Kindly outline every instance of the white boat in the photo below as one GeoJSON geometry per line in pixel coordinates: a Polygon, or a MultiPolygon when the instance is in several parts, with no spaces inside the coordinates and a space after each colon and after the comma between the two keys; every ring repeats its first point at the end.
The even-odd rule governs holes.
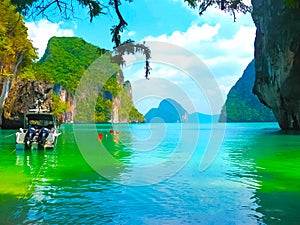
{"type": "Polygon", "coordinates": [[[40,110],[31,110],[25,115],[24,122],[24,127],[19,129],[20,131],[16,133],[16,150],[33,149],[35,150],[40,149],[52,149],[56,146],[58,136],[60,135],[59,130],[57,123],[56,117],[51,113],[40,110]]]}

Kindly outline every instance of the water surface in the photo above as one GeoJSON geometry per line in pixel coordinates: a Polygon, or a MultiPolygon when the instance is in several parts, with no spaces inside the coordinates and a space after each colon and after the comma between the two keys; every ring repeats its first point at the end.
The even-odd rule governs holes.
{"type": "MultiPolygon", "coordinates": [[[[0,224],[300,224],[300,135],[280,132],[276,123],[236,123],[227,125],[225,136],[217,156],[208,169],[201,171],[199,166],[211,134],[210,125],[192,126],[183,127],[179,124],[137,125],[122,125],[111,127],[107,125],[97,125],[98,132],[103,134],[102,144],[112,157],[120,162],[117,169],[105,162],[100,163],[102,171],[114,170],[113,176],[107,177],[94,171],[86,161],[76,143],[72,125],[63,125],[57,148],[51,151],[15,151],[13,130],[0,130],[0,224]],[[170,176],[157,183],[155,178],[164,173],[163,169],[175,162],[183,165],[170,176]],[[192,137],[197,128],[197,146],[191,145],[190,150],[180,142],[183,133],[192,137]],[[144,168],[162,164],[161,171],[154,170],[145,172],[144,168]],[[110,129],[118,130],[118,135],[110,135],[110,129]],[[139,185],[141,180],[146,180],[148,185],[139,185]]],[[[80,129],[92,136],[92,125],[81,125],[80,129]]]]}

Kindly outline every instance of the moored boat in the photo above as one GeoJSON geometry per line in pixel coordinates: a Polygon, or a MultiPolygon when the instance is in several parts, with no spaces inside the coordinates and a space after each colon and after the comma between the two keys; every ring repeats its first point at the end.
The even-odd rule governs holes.
{"type": "Polygon", "coordinates": [[[56,146],[58,136],[60,135],[57,121],[55,115],[54,115],[48,111],[42,110],[31,110],[25,115],[24,122],[24,127],[19,129],[21,130],[16,133],[16,150],[33,149],[52,149],[56,146]]]}

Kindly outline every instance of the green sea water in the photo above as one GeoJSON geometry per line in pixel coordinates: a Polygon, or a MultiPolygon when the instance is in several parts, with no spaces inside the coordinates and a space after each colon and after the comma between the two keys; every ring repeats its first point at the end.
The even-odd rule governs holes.
{"type": "Polygon", "coordinates": [[[218,152],[211,165],[205,170],[200,170],[200,163],[207,151],[207,145],[212,137],[212,127],[206,124],[198,126],[191,124],[183,127],[179,124],[165,124],[105,125],[96,125],[96,134],[93,125],[62,125],[58,143],[54,150],[40,151],[15,151],[15,130],[0,130],[0,224],[296,224],[300,224],[300,134],[281,132],[276,123],[233,123],[227,125],[224,138],[218,152]],[[98,140],[97,133],[102,134],[102,141],[98,140]],[[111,135],[110,130],[118,131],[118,134],[111,135]],[[83,136],[80,140],[78,132],[83,136]]]}

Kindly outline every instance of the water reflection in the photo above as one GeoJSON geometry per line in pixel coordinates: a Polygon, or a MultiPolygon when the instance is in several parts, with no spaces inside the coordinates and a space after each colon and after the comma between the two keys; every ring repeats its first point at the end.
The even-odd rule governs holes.
{"type": "Polygon", "coordinates": [[[257,222],[268,224],[299,224],[300,218],[299,212],[300,208],[300,136],[293,134],[287,134],[270,130],[257,129],[247,133],[246,129],[239,132],[244,135],[243,138],[237,138],[238,134],[234,136],[230,135],[233,139],[227,141],[228,158],[230,162],[237,170],[233,170],[228,173],[230,179],[239,180],[245,184],[249,188],[253,189],[253,194],[252,198],[257,205],[256,212],[260,215],[257,222]]]}
{"type": "MultiPolygon", "coordinates": [[[[0,218],[2,222],[6,224],[14,223],[21,223],[30,224],[54,222],[60,224],[65,223],[67,217],[69,223],[90,223],[97,221],[100,217],[103,223],[110,222],[117,213],[115,207],[110,208],[109,204],[112,200],[111,193],[118,194],[118,186],[102,177],[93,170],[86,162],[78,149],[70,126],[62,126],[63,135],[60,136],[56,149],[48,151],[36,151],[32,150],[20,151],[7,150],[12,148],[13,139],[0,143],[0,153],[3,160],[0,165],[1,180],[0,195],[0,218]]],[[[117,135],[111,135],[110,132],[111,127],[101,126],[100,132],[107,134],[102,142],[112,156],[121,161],[129,157],[131,153],[127,151],[117,135]]],[[[124,138],[121,140],[127,140],[130,144],[130,137],[126,132],[119,133],[124,138]]]]}
{"type": "Polygon", "coordinates": [[[0,208],[0,212],[1,221],[5,224],[9,224],[13,221],[22,222],[28,211],[24,205],[28,205],[26,201],[32,197],[37,190],[40,183],[44,183],[52,172],[51,171],[56,169],[57,165],[57,156],[56,152],[32,151],[13,151],[7,154],[6,150],[1,148],[1,155],[4,161],[0,167],[1,177],[0,208]]]}
{"type": "Polygon", "coordinates": [[[19,151],[16,151],[16,165],[22,167],[25,174],[30,175],[34,177],[45,177],[49,176],[50,173],[51,175],[51,169],[55,169],[57,167],[58,163],[58,153],[55,151],[50,151],[32,150],[24,151],[26,150],[21,151],[17,150],[19,151]]]}
{"type": "MultiPolygon", "coordinates": [[[[219,156],[209,169],[199,172],[199,163],[210,135],[208,131],[201,132],[201,138],[192,158],[181,171],[163,182],[147,186],[130,186],[122,185],[116,181],[129,178],[123,177],[133,172],[132,168],[141,165],[148,165],[153,162],[158,162],[171,154],[174,148],[172,144],[176,138],[174,127],[160,150],[151,152],[138,151],[136,137],[132,136],[132,131],[145,136],[146,133],[140,132],[146,127],[110,126],[97,126],[97,132],[103,134],[102,144],[106,147],[108,153],[123,164],[114,180],[108,180],[97,173],[87,164],[77,146],[71,127],[64,125],[57,147],[54,151],[35,151],[15,152],[12,148],[13,139],[0,143],[0,155],[3,160],[0,163],[1,184],[0,189],[0,223],[7,224],[61,224],[65,223],[84,224],[206,224],[293,224],[300,220],[297,213],[299,209],[300,148],[299,137],[294,135],[281,135],[270,130],[262,130],[267,125],[244,125],[239,124],[230,126],[219,156]],[[111,128],[119,132],[118,137],[110,134],[111,128]],[[144,152],[149,154],[144,158],[144,152]]],[[[89,126],[82,125],[82,129],[89,135],[89,126]]],[[[153,174],[143,174],[149,177],[153,174]]],[[[99,141],[96,133],[95,138],[99,141]]],[[[179,156],[175,159],[181,160],[179,156]]]]}

